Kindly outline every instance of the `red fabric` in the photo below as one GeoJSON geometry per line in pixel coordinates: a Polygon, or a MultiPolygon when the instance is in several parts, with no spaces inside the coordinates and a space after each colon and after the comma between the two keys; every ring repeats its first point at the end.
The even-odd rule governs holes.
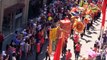
{"type": "Polygon", "coordinates": [[[105,23],[106,11],[107,0],[105,0],[103,1],[102,12],[102,16],[103,14],[102,21],[102,27],[104,27],[105,23]]]}
{"type": "Polygon", "coordinates": [[[42,37],[42,35],[40,31],[38,34],[38,38],[41,39],[42,37]]]}
{"type": "Polygon", "coordinates": [[[69,20],[67,17],[63,20],[69,20]]]}
{"type": "Polygon", "coordinates": [[[97,52],[97,48],[95,46],[93,50],[93,51],[97,52]]]}
{"type": "Polygon", "coordinates": [[[8,51],[12,51],[12,53],[16,53],[16,48],[12,47],[8,48],[8,51]]]}
{"type": "Polygon", "coordinates": [[[92,0],[88,0],[88,3],[92,3],[92,0]]]}
{"type": "Polygon", "coordinates": [[[80,51],[81,45],[80,44],[76,44],[76,51],[80,51]]]}
{"type": "Polygon", "coordinates": [[[67,52],[66,55],[66,60],[69,60],[72,56],[71,52],[67,52]]]}
{"type": "Polygon", "coordinates": [[[98,4],[102,4],[103,0],[98,0],[97,4],[98,2],[98,4]]]}
{"type": "Polygon", "coordinates": [[[51,16],[51,13],[48,13],[48,16],[51,16]]]}
{"type": "Polygon", "coordinates": [[[56,49],[54,56],[54,60],[60,60],[60,55],[62,42],[62,38],[60,39],[59,39],[56,49]]]}
{"type": "Polygon", "coordinates": [[[79,37],[76,33],[76,35],[74,35],[74,43],[78,43],[79,39],[79,37]]]}
{"type": "Polygon", "coordinates": [[[0,35],[0,41],[1,43],[4,39],[3,35],[0,35]]]}
{"type": "Polygon", "coordinates": [[[40,43],[37,43],[37,53],[41,52],[40,51],[40,43]]]}
{"type": "Polygon", "coordinates": [[[74,39],[74,43],[78,43],[78,39],[74,39]]]}
{"type": "Polygon", "coordinates": [[[41,41],[41,43],[44,44],[44,38],[42,36],[41,41]]]}
{"type": "Polygon", "coordinates": [[[20,56],[22,56],[22,50],[20,48],[20,56]]]}
{"type": "Polygon", "coordinates": [[[66,0],[69,2],[70,2],[70,0],[66,0]]]}

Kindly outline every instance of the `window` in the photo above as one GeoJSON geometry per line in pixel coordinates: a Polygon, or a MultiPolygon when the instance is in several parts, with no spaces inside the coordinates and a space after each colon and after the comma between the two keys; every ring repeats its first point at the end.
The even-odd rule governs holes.
{"type": "Polygon", "coordinates": [[[23,8],[19,9],[16,11],[16,15],[20,14],[21,12],[22,14],[22,9],[23,8]]]}

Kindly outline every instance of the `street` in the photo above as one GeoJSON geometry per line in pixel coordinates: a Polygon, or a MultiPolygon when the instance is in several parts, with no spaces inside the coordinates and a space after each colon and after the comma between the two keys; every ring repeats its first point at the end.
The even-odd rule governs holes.
{"type": "MultiPolygon", "coordinates": [[[[81,36],[79,36],[79,41],[81,45],[81,49],[79,59],[77,60],[83,60],[80,58],[88,58],[88,50],[89,50],[94,47],[94,44],[96,40],[98,40],[99,37],[101,32],[101,28],[102,18],[102,14],[101,16],[97,21],[93,22],[93,26],[88,30],[90,31],[85,30],[85,33],[81,39],[81,36]]],[[[46,58],[45,54],[46,56],[47,47],[49,43],[49,40],[48,39],[44,39],[44,44],[42,46],[42,50],[40,45],[41,52],[39,53],[38,54],[38,60],[45,60],[46,59],[45,56],[46,58]]],[[[72,55],[71,59],[74,60],[75,60],[74,47],[74,43],[72,38],[70,37],[69,36],[67,43],[67,50],[70,49],[72,54],[72,55]]],[[[35,60],[35,59],[37,55],[36,56],[37,52],[35,52],[39,49],[36,47],[38,47],[36,44],[32,47],[36,49],[32,49],[33,54],[32,52],[32,54],[27,56],[27,60],[35,60]]],[[[13,33],[10,34],[12,35],[8,37],[10,38],[6,37],[8,38],[4,40],[3,45],[3,46],[2,50],[5,51],[6,49],[6,45],[10,44],[12,40],[13,35],[11,34],[15,34],[13,33]]],[[[55,51],[52,51],[51,55],[50,56],[51,60],[54,60],[54,55],[55,51]]],[[[60,60],[65,60],[65,56],[62,56],[60,53],[60,60]]],[[[105,26],[105,30],[107,30],[107,18],[106,18],[105,26]]],[[[21,60],[26,60],[24,57],[26,56],[22,56],[21,60]]],[[[37,39],[35,39],[34,43],[36,41],[37,44],[37,39]]],[[[38,25],[39,27],[42,25],[38,25]]],[[[107,13],[106,15],[106,17],[107,17],[107,13]]],[[[36,19],[33,20],[36,21],[36,19]]],[[[32,42],[31,40],[30,44],[32,42]]],[[[107,12],[107,10],[105,11],[107,12]]],[[[46,32],[45,30],[44,32],[46,32]]],[[[22,29],[23,31],[23,28],[22,29]]]]}

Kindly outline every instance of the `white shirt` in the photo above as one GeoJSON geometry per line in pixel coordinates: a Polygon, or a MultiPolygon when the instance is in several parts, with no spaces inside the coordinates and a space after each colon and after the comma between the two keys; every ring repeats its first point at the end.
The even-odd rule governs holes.
{"type": "Polygon", "coordinates": [[[16,60],[16,57],[12,57],[12,60],[16,60]]]}

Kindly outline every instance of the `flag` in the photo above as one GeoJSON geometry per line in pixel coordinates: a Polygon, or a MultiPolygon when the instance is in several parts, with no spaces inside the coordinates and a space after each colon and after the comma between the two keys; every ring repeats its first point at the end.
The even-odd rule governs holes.
{"type": "Polygon", "coordinates": [[[52,50],[52,31],[50,29],[49,34],[49,54],[51,54],[52,50]]]}
{"type": "MultiPolygon", "coordinates": [[[[102,24],[100,32],[100,34],[101,38],[100,36],[101,44],[102,44],[103,39],[102,41],[102,35],[104,31],[105,20],[106,14],[106,10],[107,0],[103,0],[102,9],[102,24]]],[[[103,45],[99,46],[101,47],[103,45]]]]}
{"type": "Polygon", "coordinates": [[[57,36],[57,28],[52,28],[51,30],[50,28],[49,37],[49,51],[50,55],[52,51],[52,45],[53,43],[52,42],[56,40],[57,36]]]}
{"type": "Polygon", "coordinates": [[[107,0],[105,0],[103,1],[102,12],[102,29],[104,27],[105,23],[106,11],[107,0]]]}
{"type": "Polygon", "coordinates": [[[60,60],[60,55],[61,45],[61,41],[63,40],[59,39],[56,49],[54,56],[54,60],[60,60]]]}
{"type": "Polygon", "coordinates": [[[59,28],[52,28],[50,31],[50,38],[53,42],[54,41],[56,40],[57,30],[59,28]]]}
{"type": "Polygon", "coordinates": [[[63,42],[64,40],[64,35],[62,31],[61,34],[61,38],[59,38],[58,42],[54,56],[54,60],[60,60],[60,56],[62,49],[63,42]]]}

